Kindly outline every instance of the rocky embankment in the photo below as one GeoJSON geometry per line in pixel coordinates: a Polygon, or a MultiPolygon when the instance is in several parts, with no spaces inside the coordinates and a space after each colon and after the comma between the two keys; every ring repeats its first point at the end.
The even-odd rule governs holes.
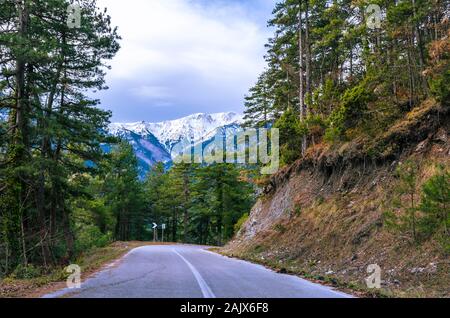
{"type": "Polygon", "coordinates": [[[282,170],[271,178],[265,187],[264,194],[253,208],[248,219],[234,240],[222,250],[226,254],[256,261],[284,271],[294,273],[333,284],[364,291],[368,264],[378,264],[382,270],[382,289],[375,294],[402,296],[450,296],[449,259],[440,244],[432,238],[415,244],[403,233],[389,229],[384,223],[384,212],[391,207],[394,190],[399,185],[395,173],[397,167],[407,160],[413,160],[418,163],[418,197],[420,193],[420,186],[436,173],[438,165],[450,166],[450,144],[449,140],[450,122],[448,109],[428,100],[422,106],[415,109],[380,136],[350,141],[334,148],[319,145],[310,150],[307,157],[282,170]]]}

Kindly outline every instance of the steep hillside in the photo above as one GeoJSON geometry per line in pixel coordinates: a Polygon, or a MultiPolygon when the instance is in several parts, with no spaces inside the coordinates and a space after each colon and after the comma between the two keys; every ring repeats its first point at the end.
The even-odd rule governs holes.
{"type": "Polygon", "coordinates": [[[319,145],[309,151],[307,157],[282,170],[268,181],[263,195],[252,209],[249,219],[243,226],[234,240],[222,250],[225,254],[253,260],[281,270],[356,289],[364,289],[368,264],[378,264],[382,270],[382,289],[379,294],[403,296],[450,296],[450,274],[449,259],[440,243],[432,238],[415,244],[404,234],[388,228],[384,221],[384,213],[392,204],[392,196],[399,182],[394,173],[399,165],[409,159],[419,162],[418,180],[420,185],[436,173],[437,163],[450,167],[450,150],[449,133],[450,129],[449,110],[438,105],[433,100],[428,100],[377,138],[363,138],[342,144],[337,149],[319,145]]]}
{"type": "Polygon", "coordinates": [[[169,165],[172,159],[170,154],[152,133],[148,132],[140,134],[132,130],[122,128],[122,129],[114,131],[114,135],[128,141],[133,148],[135,154],[138,160],[138,166],[140,178],[144,179],[147,173],[153,165],[159,162],[169,165]]]}

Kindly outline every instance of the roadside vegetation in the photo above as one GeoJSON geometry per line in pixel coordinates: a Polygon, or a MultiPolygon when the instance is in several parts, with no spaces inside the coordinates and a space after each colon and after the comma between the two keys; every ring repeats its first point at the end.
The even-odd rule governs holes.
{"type": "MultiPolygon", "coordinates": [[[[109,136],[107,130],[111,114],[97,107],[99,102],[86,92],[106,89],[105,76],[109,62],[120,49],[120,36],[107,13],[96,8],[96,0],[81,0],[82,19],[80,28],[71,28],[67,23],[67,8],[71,1],[0,1],[0,111],[7,119],[0,121],[0,271],[1,287],[25,280],[27,286],[36,286],[63,278],[62,268],[78,261],[88,271],[122,254],[132,245],[109,245],[116,241],[153,240],[152,223],[166,224],[165,241],[218,245],[224,245],[239,231],[238,239],[246,238],[235,254],[262,261],[294,262],[298,272],[325,277],[321,272],[336,271],[325,267],[337,266],[346,280],[360,279],[369,260],[383,262],[395,271],[396,254],[402,254],[403,269],[421,270],[414,264],[433,256],[441,263],[428,277],[404,276],[408,284],[426,282],[424,295],[433,294],[448,277],[448,264],[441,260],[448,257],[450,214],[448,127],[450,74],[449,9],[445,0],[377,1],[382,11],[380,25],[371,26],[366,8],[375,1],[358,0],[281,0],[275,7],[269,25],[274,28],[274,34],[267,44],[266,67],[245,99],[245,127],[274,127],[280,129],[281,171],[272,177],[260,177],[251,168],[227,164],[200,165],[176,164],[169,169],[162,164],[155,165],[143,182],[139,180],[136,156],[128,143],[109,136]],[[289,204],[267,231],[245,238],[250,210],[257,198],[259,192],[265,211],[289,204]],[[270,202],[286,189],[285,182],[298,182],[289,193],[272,206],[270,202]],[[432,174],[424,177],[425,163],[414,157],[436,163],[432,174]],[[359,258],[360,262],[352,275],[345,270],[359,258]],[[389,260],[379,256],[388,249],[389,260]],[[301,183],[294,177],[303,172],[301,183]],[[407,253],[418,258],[408,261],[407,253]],[[323,191],[331,183],[335,188],[323,191]],[[383,172],[383,180],[375,182],[383,172]]],[[[5,295],[17,295],[13,288],[5,295]]],[[[260,225],[273,220],[260,220],[260,225]]]]}
{"type": "MultiPolygon", "coordinates": [[[[26,267],[19,265],[14,272],[4,279],[0,280],[0,297],[17,298],[21,298],[40,297],[60,289],[66,288],[66,281],[70,273],[66,272],[65,267],[61,265],[53,267],[44,271],[44,269],[30,265],[26,267]]],[[[116,260],[124,255],[132,249],[143,245],[145,243],[139,242],[115,242],[107,246],[99,248],[92,248],[83,253],[79,254],[73,262],[81,268],[81,278],[83,281],[106,265],[116,260]]]]}
{"type": "Polygon", "coordinates": [[[368,264],[379,264],[383,269],[383,287],[380,294],[395,296],[448,296],[449,268],[448,260],[450,212],[449,161],[449,115],[450,59],[448,5],[443,1],[358,1],[284,0],[276,4],[270,24],[274,29],[274,34],[267,43],[266,68],[246,97],[246,127],[273,126],[280,129],[281,170],[272,177],[259,180],[264,194],[251,212],[252,223],[244,223],[237,238],[222,250],[225,254],[249,259],[281,270],[312,277],[335,281],[335,285],[363,287],[368,264]],[[371,4],[380,9],[380,16],[367,8],[371,4]]]}
{"type": "MultiPolygon", "coordinates": [[[[109,218],[116,217],[116,211],[111,215],[106,214],[103,202],[93,200],[95,186],[85,180],[95,180],[102,185],[111,184],[102,198],[111,199],[117,185],[128,177],[118,175],[112,166],[117,156],[107,154],[102,148],[105,144],[119,142],[108,137],[107,128],[111,114],[98,108],[99,101],[90,97],[88,92],[106,89],[105,78],[108,62],[118,51],[120,37],[106,12],[96,9],[94,1],[86,0],[80,2],[82,20],[79,27],[73,27],[67,22],[69,1],[0,1],[0,111],[5,119],[0,122],[0,277],[27,277],[49,272],[74,260],[88,248],[107,246],[115,237],[115,229],[110,227],[109,218]]],[[[114,153],[127,153],[120,145],[114,148],[114,153]]]]}
{"type": "Polygon", "coordinates": [[[153,240],[152,223],[166,224],[165,238],[172,241],[220,245],[232,238],[235,223],[250,209],[254,199],[253,186],[242,177],[240,168],[229,164],[220,164],[208,166],[175,165],[168,173],[162,164],[156,165],[143,183],[139,180],[137,160],[132,148],[128,143],[108,135],[108,125],[111,114],[98,108],[99,101],[90,97],[88,92],[106,89],[105,76],[108,69],[107,63],[118,51],[120,37],[107,12],[96,8],[96,0],[79,1],[82,19],[79,27],[72,27],[67,22],[67,9],[71,1],[2,1],[0,13],[0,110],[3,119],[0,126],[0,279],[30,279],[33,283],[47,275],[49,280],[61,278],[61,269],[87,255],[100,250],[111,256],[108,246],[114,241],[153,240]]]}

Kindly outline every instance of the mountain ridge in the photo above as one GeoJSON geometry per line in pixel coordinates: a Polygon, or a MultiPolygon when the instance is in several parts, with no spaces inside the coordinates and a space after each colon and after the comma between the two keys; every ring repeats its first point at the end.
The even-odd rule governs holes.
{"type": "Polygon", "coordinates": [[[111,123],[109,127],[111,134],[116,135],[121,131],[126,130],[144,136],[151,134],[157,138],[161,144],[165,146],[168,151],[171,151],[174,145],[183,137],[187,137],[194,140],[194,143],[218,128],[234,124],[241,125],[243,121],[243,115],[233,112],[223,112],[221,113],[197,113],[176,119],[159,122],[149,122],[143,121],[131,123],[111,123]]]}
{"type": "Polygon", "coordinates": [[[220,113],[196,113],[181,118],[154,123],[143,121],[131,123],[111,123],[109,126],[109,133],[114,136],[127,140],[133,147],[139,162],[140,177],[144,178],[149,169],[155,164],[159,162],[164,163],[168,168],[171,164],[174,157],[173,151],[174,147],[180,143],[184,143],[189,140],[196,144],[202,143],[204,145],[209,145],[216,135],[230,132],[234,133],[240,129],[243,122],[243,115],[235,112],[224,112],[220,113]]]}

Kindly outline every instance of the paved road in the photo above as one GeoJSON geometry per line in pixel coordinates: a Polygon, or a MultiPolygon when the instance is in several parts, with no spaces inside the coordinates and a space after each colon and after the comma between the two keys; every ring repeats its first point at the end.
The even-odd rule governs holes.
{"type": "Polygon", "coordinates": [[[267,269],[262,266],[239,260],[232,259],[207,251],[204,247],[179,245],[171,246],[147,246],[134,249],[114,265],[109,267],[83,283],[81,288],[75,291],[66,289],[46,296],[51,297],[102,298],[270,298],[337,298],[350,296],[327,287],[309,282],[294,276],[279,274],[267,269]]]}

